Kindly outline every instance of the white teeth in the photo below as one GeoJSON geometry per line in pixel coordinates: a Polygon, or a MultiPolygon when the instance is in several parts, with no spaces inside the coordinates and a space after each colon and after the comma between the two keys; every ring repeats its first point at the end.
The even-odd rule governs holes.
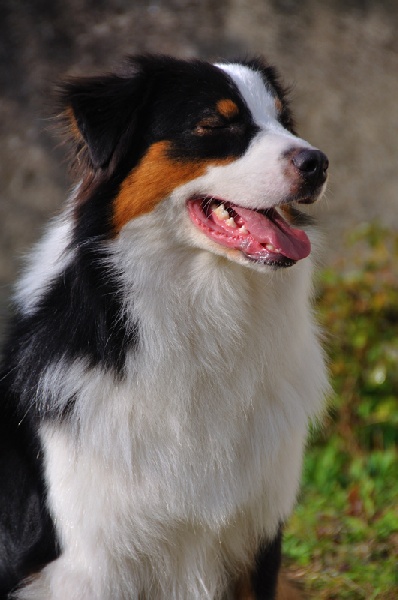
{"type": "Polygon", "coordinates": [[[227,219],[226,218],[225,222],[228,226],[232,228],[236,228],[237,226],[233,218],[231,217],[227,219]]]}
{"type": "Polygon", "coordinates": [[[275,246],[273,244],[269,243],[265,245],[265,248],[270,251],[274,253],[279,253],[279,255],[282,251],[281,248],[275,248],[275,246]]]}
{"type": "Polygon", "coordinates": [[[227,210],[225,208],[223,204],[218,205],[217,207],[214,203],[212,206],[212,210],[220,220],[225,220],[229,219],[229,214],[227,210]]]}
{"type": "Polygon", "coordinates": [[[243,234],[247,234],[248,232],[247,228],[243,225],[239,228],[239,231],[243,234]]]}

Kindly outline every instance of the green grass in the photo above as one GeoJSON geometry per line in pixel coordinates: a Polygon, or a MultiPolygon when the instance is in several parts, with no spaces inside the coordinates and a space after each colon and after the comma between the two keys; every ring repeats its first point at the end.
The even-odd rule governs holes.
{"type": "Polygon", "coordinates": [[[314,431],[306,458],[301,500],[287,528],[284,547],[288,570],[302,582],[310,597],[319,599],[388,600],[398,599],[398,235],[375,225],[366,225],[355,231],[348,241],[345,256],[322,273],[319,283],[318,314],[327,334],[326,345],[330,359],[330,370],[335,395],[329,417],[322,432],[314,431]]]}

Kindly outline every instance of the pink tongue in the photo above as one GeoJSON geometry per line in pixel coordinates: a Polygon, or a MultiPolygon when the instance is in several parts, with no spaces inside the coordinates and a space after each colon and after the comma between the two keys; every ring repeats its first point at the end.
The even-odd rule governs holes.
{"type": "Polygon", "coordinates": [[[254,210],[247,209],[234,205],[233,209],[244,221],[246,226],[250,233],[259,243],[272,244],[276,249],[280,249],[281,254],[295,261],[305,258],[310,254],[311,248],[310,242],[305,232],[301,230],[291,227],[274,209],[272,212],[272,220],[267,218],[262,214],[254,210]]]}

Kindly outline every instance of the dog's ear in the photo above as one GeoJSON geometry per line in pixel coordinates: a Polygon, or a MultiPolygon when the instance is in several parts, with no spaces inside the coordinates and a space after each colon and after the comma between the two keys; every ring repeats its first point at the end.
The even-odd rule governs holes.
{"type": "Polygon", "coordinates": [[[138,118],[139,109],[145,100],[146,92],[145,80],[140,72],[127,77],[111,74],[99,77],[79,78],[70,78],[58,88],[58,104],[61,109],[62,119],[67,131],[68,137],[72,138],[79,161],[83,155],[94,169],[105,168],[110,162],[112,157],[126,133],[133,131],[138,118]]]}

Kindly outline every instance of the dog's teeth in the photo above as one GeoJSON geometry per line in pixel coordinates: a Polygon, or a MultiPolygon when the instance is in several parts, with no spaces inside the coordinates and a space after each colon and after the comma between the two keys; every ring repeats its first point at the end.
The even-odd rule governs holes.
{"type": "Polygon", "coordinates": [[[247,228],[243,225],[239,228],[239,231],[243,234],[247,234],[248,232],[247,228]]]}
{"type": "Polygon", "coordinates": [[[270,251],[275,252],[275,248],[273,244],[269,243],[265,245],[266,249],[270,251]]]}
{"type": "Polygon", "coordinates": [[[278,249],[275,249],[276,254],[277,253],[281,253],[282,252],[281,248],[276,248],[278,249]]]}
{"type": "Polygon", "coordinates": [[[233,218],[234,217],[229,217],[231,218],[226,219],[225,223],[230,227],[232,228],[236,228],[237,226],[233,218]]]}
{"type": "Polygon", "coordinates": [[[223,204],[221,204],[218,206],[214,205],[213,203],[212,208],[213,211],[219,219],[227,221],[225,220],[229,219],[229,214],[227,210],[225,208],[223,204]],[[216,207],[214,208],[213,208],[214,206],[216,207]]]}

